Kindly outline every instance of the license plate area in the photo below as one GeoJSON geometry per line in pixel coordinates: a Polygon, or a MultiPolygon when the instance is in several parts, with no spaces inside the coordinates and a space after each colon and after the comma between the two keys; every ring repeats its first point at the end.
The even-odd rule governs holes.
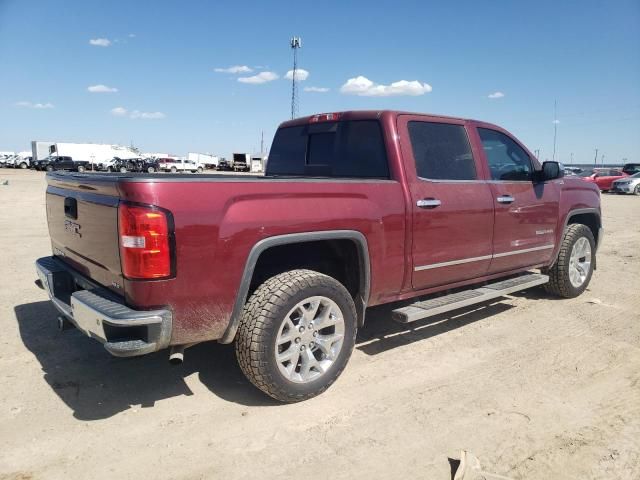
{"type": "Polygon", "coordinates": [[[71,308],[74,322],[79,329],[89,336],[105,341],[106,337],[103,324],[104,315],[71,296],[71,308]]]}

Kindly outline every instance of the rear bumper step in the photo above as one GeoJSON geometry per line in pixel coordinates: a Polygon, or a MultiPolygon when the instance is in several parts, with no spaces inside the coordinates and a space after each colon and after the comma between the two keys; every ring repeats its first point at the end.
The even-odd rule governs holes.
{"type": "Polygon", "coordinates": [[[424,301],[414,303],[408,306],[393,310],[392,314],[394,320],[400,323],[408,323],[490,300],[521,290],[547,283],[549,279],[548,275],[530,273],[516,277],[485,285],[479,288],[462,291],[424,301]]]}
{"type": "Polygon", "coordinates": [[[54,257],[44,257],[36,260],[36,269],[38,276],[37,285],[46,291],[57,310],[86,335],[103,343],[106,350],[114,356],[125,357],[143,355],[168,347],[171,335],[172,315],[168,309],[152,310],[134,310],[123,304],[120,299],[104,288],[97,286],[92,286],[90,281],[62,262],[54,257]]]}

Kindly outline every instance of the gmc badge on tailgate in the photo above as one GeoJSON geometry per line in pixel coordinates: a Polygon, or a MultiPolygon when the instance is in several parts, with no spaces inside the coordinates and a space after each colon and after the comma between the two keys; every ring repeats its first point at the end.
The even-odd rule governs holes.
{"type": "Polygon", "coordinates": [[[81,225],[77,223],[73,222],[69,220],[65,220],[65,222],[64,227],[66,231],[78,237],[82,237],[82,235],[80,231],[81,227],[81,225]]]}

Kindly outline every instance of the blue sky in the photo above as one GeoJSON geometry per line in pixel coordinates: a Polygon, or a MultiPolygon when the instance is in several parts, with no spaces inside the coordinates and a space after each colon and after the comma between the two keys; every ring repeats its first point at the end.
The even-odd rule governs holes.
{"type": "Polygon", "coordinates": [[[262,129],[269,143],[278,124],[290,117],[290,81],[283,78],[292,65],[289,38],[294,34],[303,37],[299,66],[310,73],[300,84],[300,115],[354,109],[398,109],[476,118],[500,124],[520,138],[532,150],[541,149],[541,159],[552,158],[555,99],[558,103],[558,160],[591,162],[597,147],[605,162],[640,161],[640,2],[636,0],[537,2],[486,1],[386,2],[326,1],[322,2],[92,1],[0,0],[0,150],[27,150],[32,139],[134,144],[144,150],[185,154],[189,151],[220,153],[258,150],[262,129]],[[252,72],[225,73],[214,70],[246,65],[252,72]],[[90,92],[88,87],[104,86],[118,91],[90,92]],[[328,92],[306,92],[305,87],[326,88],[328,92]],[[240,78],[272,79],[276,74],[279,78],[261,83],[240,78]]]}

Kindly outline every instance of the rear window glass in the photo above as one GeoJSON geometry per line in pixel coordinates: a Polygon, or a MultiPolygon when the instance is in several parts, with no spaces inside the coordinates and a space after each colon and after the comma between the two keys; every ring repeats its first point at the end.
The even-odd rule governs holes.
{"type": "Polygon", "coordinates": [[[410,121],[408,126],[416,167],[417,175],[422,178],[436,180],[476,180],[476,169],[465,127],[461,125],[415,121],[410,121]]]}
{"type": "Polygon", "coordinates": [[[379,123],[375,121],[362,120],[361,121],[326,122],[278,129],[273,142],[267,164],[267,175],[309,176],[325,176],[349,178],[389,178],[389,173],[385,147],[379,123]]]}

